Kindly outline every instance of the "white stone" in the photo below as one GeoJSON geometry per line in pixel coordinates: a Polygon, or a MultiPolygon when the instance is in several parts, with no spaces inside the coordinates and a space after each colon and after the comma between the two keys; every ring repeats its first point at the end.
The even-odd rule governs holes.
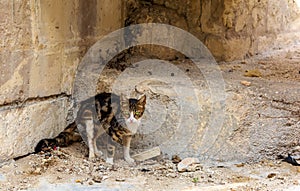
{"type": "Polygon", "coordinates": [[[191,171],[189,170],[192,168],[189,168],[193,165],[201,163],[200,162],[198,158],[187,158],[183,159],[180,163],[179,162],[177,167],[179,172],[191,171]]]}

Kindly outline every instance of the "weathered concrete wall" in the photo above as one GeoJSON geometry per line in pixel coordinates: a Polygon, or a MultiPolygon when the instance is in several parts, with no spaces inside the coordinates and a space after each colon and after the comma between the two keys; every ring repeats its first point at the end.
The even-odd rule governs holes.
{"type": "Polygon", "coordinates": [[[123,2],[119,0],[110,1],[84,0],[65,1],[55,0],[39,0],[35,1],[29,0],[19,1],[1,0],[0,5],[0,116],[0,162],[18,156],[31,152],[38,141],[43,138],[56,135],[66,127],[68,111],[70,107],[69,96],[72,92],[73,81],[76,69],[82,57],[88,48],[98,39],[109,32],[122,27],[123,19],[123,2]]]}
{"type": "MultiPolygon", "coordinates": [[[[261,53],[290,44],[299,42],[300,16],[300,9],[294,0],[212,0],[208,1],[200,0],[153,0],[149,1],[135,0],[124,1],[120,0],[75,0],[71,1],[51,0],[25,0],[21,1],[1,0],[0,5],[0,142],[0,162],[32,151],[35,145],[40,139],[56,135],[67,125],[68,111],[72,107],[69,97],[72,91],[76,69],[83,55],[92,44],[104,35],[125,25],[137,23],[152,22],[167,23],[181,28],[190,32],[204,42],[218,60],[234,60],[261,53]],[[123,9],[125,2],[127,7],[125,24],[123,9]]],[[[178,57],[178,53],[168,49],[156,49],[152,47],[150,50],[160,57],[171,59],[178,57]]]]}
{"type": "MultiPolygon", "coordinates": [[[[127,3],[127,20],[126,24],[156,22],[174,25],[185,30],[190,32],[204,42],[213,54],[216,59],[228,61],[232,60],[241,59],[253,55],[262,53],[274,49],[278,49],[299,41],[300,33],[299,21],[300,15],[300,9],[297,5],[297,1],[289,0],[208,0],[154,0],[150,1],[130,0],[127,3]]],[[[168,59],[177,58],[172,51],[160,49],[157,56],[168,59]]]]}

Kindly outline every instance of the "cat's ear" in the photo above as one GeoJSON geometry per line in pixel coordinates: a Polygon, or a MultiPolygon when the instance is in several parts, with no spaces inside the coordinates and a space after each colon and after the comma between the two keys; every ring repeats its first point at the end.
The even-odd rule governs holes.
{"type": "Polygon", "coordinates": [[[146,103],[146,95],[144,94],[138,101],[139,104],[145,105],[146,103]]]}

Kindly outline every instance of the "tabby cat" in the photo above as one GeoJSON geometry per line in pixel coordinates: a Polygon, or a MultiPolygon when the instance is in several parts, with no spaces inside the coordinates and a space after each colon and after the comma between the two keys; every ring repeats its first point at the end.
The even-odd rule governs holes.
{"type": "Polygon", "coordinates": [[[98,150],[97,141],[101,135],[106,133],[109,137],[107,144],[107,155],[106,162],[113,163],[113,159],[115,152],[114,142],[117,142],[123,145],[124,158],[128,163],[132,163],[135,161],[130,156],[130,144],[132,137],[137,131],[142,116],[145,110],[146,100],[146,96],[144,95],[139,99],[127,99],[124,95],[118,96],[111,93],[101,93],[93,97],[81,102],[77,115],[77,121],[71,124],[62,132],[58,136],[53,139],[44,139],[39,142],[34,151],[38,152],[45,149],[45,148],[57,146],[66,146],[71,143],[80,140],[80,136],[77,129],[85,129],[89,151],[89,159],[91,160],[102,155],[102,152],[98,150]]]}

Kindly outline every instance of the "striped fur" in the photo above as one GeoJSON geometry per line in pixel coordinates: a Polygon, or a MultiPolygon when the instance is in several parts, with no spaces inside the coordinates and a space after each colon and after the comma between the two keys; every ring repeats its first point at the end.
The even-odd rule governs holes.
{"type": "Polygon", "coordinates": [[[65,128],[63,132],[62,132],[56,137],[52,139],[43,139],[40,141],[39,142],[35,148],[35,152],[46,151],[47,151],[52,148],[52,149],[56,147],[65,147],[73,143],[74,142],[78,142],[82,140],[82,139],[79,133],[75,122],[73,122],[65,128]]]}
{"type": "Polygon", "coordinates": [[[138,99],[127,99],[123,96],[118,96],[111,93],[101,93],[80,103],[80,107],[77,116],[76,122],[71,124],[62,132],[56,137],[52,139],[44,139],[39,142],[34,150],[37,152],[50,148],[67,146],[73,142],[82,140],[78,132],[77,127],[85,130],[87,138],[87,143],[89,147],[89,160],[99,156],[103,153],[97,149],[97,140],[105,133],[111,137],[107,144],[107,161],[112,163],[115,147],[113,142],[117,142],[123,145],[124,151],[124,159],[128,162],[133,162],[133,160],[130,156],[129,152],[132,135],[136,133],[136,129],[138,126],[145,110],[146,99],[145,95],[138,99]]]}

